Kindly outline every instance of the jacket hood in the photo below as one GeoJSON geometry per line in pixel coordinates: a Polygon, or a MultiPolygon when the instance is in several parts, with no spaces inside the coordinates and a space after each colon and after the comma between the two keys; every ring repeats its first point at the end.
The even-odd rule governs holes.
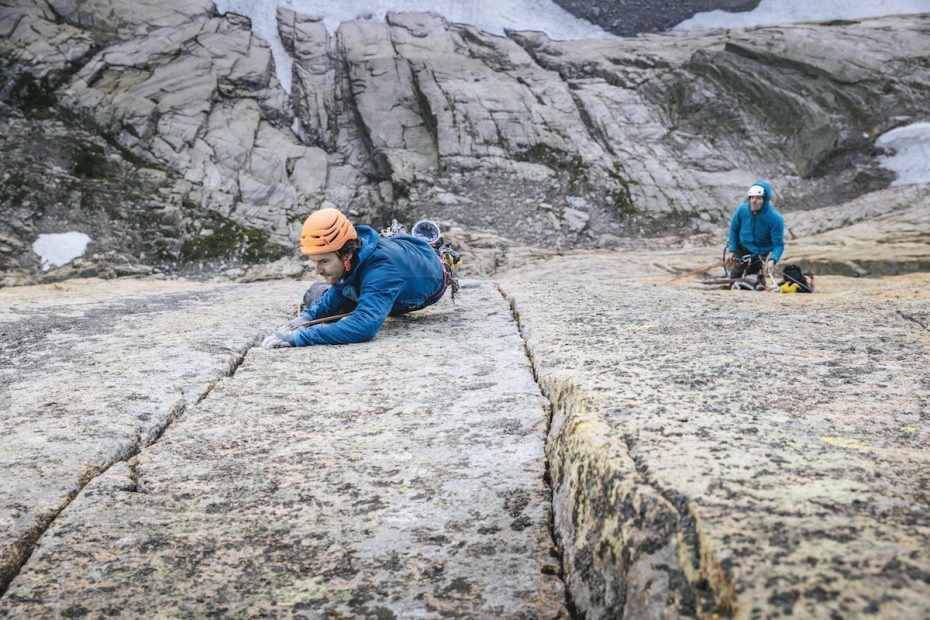
{"type": "MultiPolygon", "coordinates": [[[[758,185],[764,188],[765,193],[764,196],[764,202],[763,207],[761,211],[765,211],[767,209],[771,207],[772,191],[771,186],[768,182],[764,181],[758,181],[752,184],[754,185],[758,185]]],[[[746,202],[748,206],[748,199],[746,202]]]]}
{"type": "MultiPolygon", "coordinates": [[[[765,191],[765,200],[762,204],[762,209],[758,212],[761,213],[772,206],[772,186],[766,181],[757,181],[751,185],[760,185],[765,191]]],[[[741,206],[746,205],[747,210],[749,207],[749,200],[747,199],[741,206]]]]}
{"type": "Polygon", "coordinates": [[[380,237],[379,233],[370,227],[366,226],[354,226],[356,232],[361,246],[357,257],[352,263],[352,268],[348,275],[342,279],[346,282],[354,281],[360,272],[359,267],[364,264],[376,249],[380,237]]]}

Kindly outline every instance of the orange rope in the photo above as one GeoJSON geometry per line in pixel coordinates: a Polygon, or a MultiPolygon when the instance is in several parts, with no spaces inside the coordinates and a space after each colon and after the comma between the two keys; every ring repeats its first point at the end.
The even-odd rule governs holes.
{"type": "Polygon", "coordinates": [[[697,269],[691,271],[680,275],[659,284],[656,286],[663,286],[683,278],[700,273],[705,272],[716,267],[721,266],[725,263],[721,260],[713,264],[697,269]]]}
{"type": "Polygon", "coordinates": [[[351,316],[351,312],[347,313],[334,315],[313,320],[309,320],[303,323],[296,325],[289,330],[294,331],[300,328],[307,327],[330,322],[334,322],[342,319],[351,316]]]}

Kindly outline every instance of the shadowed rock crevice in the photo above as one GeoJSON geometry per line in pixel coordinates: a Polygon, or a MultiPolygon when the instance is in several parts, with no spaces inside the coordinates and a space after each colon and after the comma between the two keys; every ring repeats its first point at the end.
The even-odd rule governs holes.
{"type": "Polygon", "coordinates": [[[816,275],[837,275],[851,277],[877,277],[919,272],[924,272],[930,270],[930,260],[918,258],[912,259],[905,258],[901,260],[893,259],[845,259],[838,257],[812,257],[796,261],[803,269],[810,270],[816,275]]]}
{"type": "Polygon", "coordinates": [[[732,585],[720,567],[711,561],[714,556],[702,549],[698,522],[684,496],[658,488],[649,478],[645,465],[636,456],[633,443],[607,445],[596,427],[602,424],[576,386],[548,372],[540,379],[540,364],[534,355],[527,328],[521,320],[517,301],[498,284],[501,295],[508,301],[541,392],[550,401],[550,419],[547,431],[546,468],[553,504],[552,536],[561,554],[562,575],[566,587],[567,605],[578,618],[629,618],[652,617],[661,612],[689,618],[708,613],[732,614],[732,585]]]}
{"type": "MultiPolygon", "coordinates": [[[[66,504],[61,509],[52,513],[48,513],[36,519],[30,527],[21,531],[11,545],[12,549],[4,565],[0,567],[0,598],[5,594],[10,583],[14,579],[30,556],[38,540],[64,508],[66,504]]],[[[72,498],[68,498],[68,504],[72,498]]]]}
{"type": "Polygon", "coordinates": [[[353,78],[353,66],[347,55],[341,31],[337,35],[338,62],[345,77],[345,101],[348,115],[353,119],[360,145],[363,152],[363,159],[369,163],[367,172],[376,180],[390,180],[392,172],[391,167],[384,153],[376,147],[372,139],[371,129],[366,122],[357,99],[355,83],[357,79],[353,78]]]}
{"type": "MultiPolygon", "coordinates": [[[[547,445],[545,464],[545,483],[549,491],[552,510],[550,514],[549,532],[553,545],[553,553],[559,564],[559,571],[558,576],[565,586],[565,604],[571,618],[585,618],[584,610],[578,610],[572,595],[572,591],[566,576],[566,568],[564,554],[564,541],[559,533],[554,519],[555,511],[555,504],[553,491],[552,468],[549,456],[549,449],[547,445]]],[[[539,387],[541,393],[549,402],[546,431],[547,443],[550,435],[554,408],[552,403],[539,381],[536,365],[532,351],[527,344],[519,314],[516,309],[516,302],[501,288],[499,284],[495,284],[496,289],[508,304],[519,334],[523,341],[524,349],[534,379],[539,387]]]]}
{"type": "Polygon", "coordinates": [[[419,71],[415,67],[411,66],[411,70],[412,86],[419,109],[419,113],[423,121],[426,128],[432,139],[436,155],[436,159],[438,163],[437,168],[441,169],[440,148],[437,130],[437,118],[434,112],[432,111],[428,97],[421,87],[419,71]]]}
{"type": "MultiPolygon", "coordinates": [[[[569,85],[568,91],[571,96],[577,110],[580,120],[586,128],[589,136],[593,142],[598,144],[608,153],[613,157],[617,158],[618,154],[612,145],[602,125],[595,120],[586,108],[584,101],[569,85]]],[[[618,159],[617,164],[620,164],[618,159]]]]}

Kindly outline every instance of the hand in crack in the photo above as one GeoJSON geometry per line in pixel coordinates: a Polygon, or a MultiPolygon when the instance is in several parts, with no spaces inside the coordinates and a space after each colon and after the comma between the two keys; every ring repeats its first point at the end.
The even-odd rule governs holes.
{"type": "Polygon", "coordinates": [[[294,333],[285,329],[281,329],[265,338],[262,343],[262,347],[268,349],[288,347],[295,347],[294,337],[294,333]]]}

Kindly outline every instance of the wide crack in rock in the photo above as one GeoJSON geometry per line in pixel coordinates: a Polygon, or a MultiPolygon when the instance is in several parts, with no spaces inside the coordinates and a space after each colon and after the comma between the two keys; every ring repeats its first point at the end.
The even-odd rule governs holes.
{"type": "MultiPolygon", "coordinates": [[[[520,335],[523,340],[525,354],[530,363],[534,381],[536,382],[542,395],[550,400],[548,423],[545,434],[548,442],[552,429],[554,412],[561,404],[551,400],[544,385],[540,384],[535,361],[527,340],[514,300],[507,295],[500,287],[496,286],[497,290],[509,304],[511,313],[520,335]]],[[[563,541],[560,534],[557,530],[554,519],[550,519],[549,528],[550,536],[554,544],[553,554],[559,561],[559,576],[567,586],[566,577],[563,545],[572,543],[570,541],[563,541]]],[[[550,462],[548,448],[545,463],[545,478],[548,486],[552,508],[556,508],[554,493],[552,482],[553,468],[550,462]]],[[[566,599],[565,603],[571,617],[575,618],[579,617],[578,609],[573,599],[571,589],[565,588],[565,595],[566,599]]]]}
{"type": "MultiPolygon", "coordinates": [[[[540,376],[540,364],[534,359],[535,343],[529,333],[531,329],[521,321],[516,299],[499,286],[502,294],[510,303],[541,391],[550,400],[552,412],[547,442],[547,469],[553,494],[553,538],[560,547],[564,579],[569,588],[567,595],[572,609],[583,617],[654,617],[666,614],[693,616],[701,599],[685,575],[700,555],[699,544],[685,498],[661,490],[651,481],[629,438],[622,438],[626,444],[605,445],[602,434],[609,434],[590,405],[579,394],[578,387],[571,382],[540,376]],[[630,534],[634,529],[644,533],[638,537],[630,534]]],[[[704,596],[703,607],[708,613],[714,605],[704,596]]],[[[713,613],[727,613],[726,607],[718,606],[713,613]]]]}
{"type": "Polygon", "coordinates": [[[567,585],[579,612],[590,618],[692,617],[720,613],[746,618],[784,613],[807,617],[870,613],[916,618],[926,614],[930,507],[926,498],[928,381],[924,367],[930,339],[916,318],[924,315],[926,276],[916,274],[871,283],[823,278],[817,295],[778,295],[708,290],[683,280],[673,287],[655,287],[656,256],[591,254],[556,259],[503,275],[500,287],[513,302],[540,381],[555,410],[547,445],[555,503],[555,527],[563,552],[567,585]]]}

